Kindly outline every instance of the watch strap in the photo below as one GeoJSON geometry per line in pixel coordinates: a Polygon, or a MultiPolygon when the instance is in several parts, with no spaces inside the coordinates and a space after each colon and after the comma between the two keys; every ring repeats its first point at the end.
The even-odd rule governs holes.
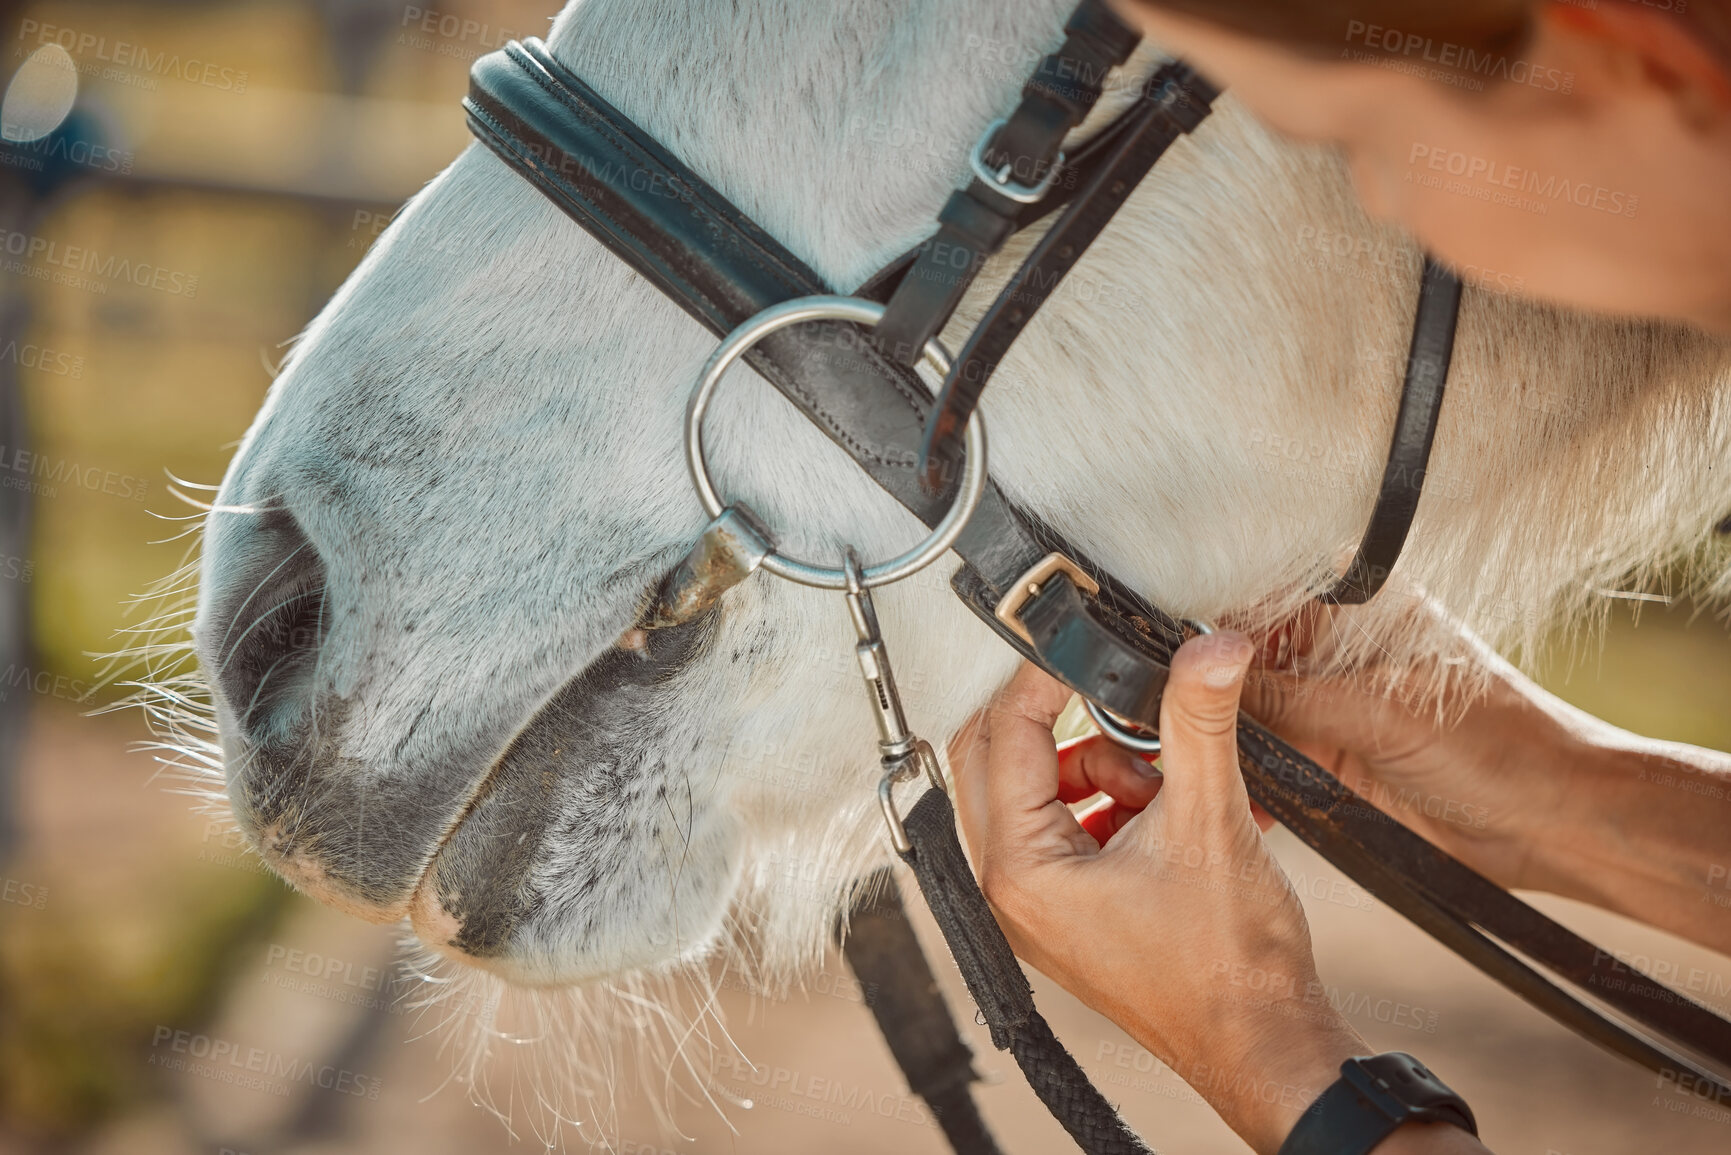
{"type": "Polygon", "coordinates": [[[1449,1123],[1477,1135],[1476,1121],[1467,1103],[1412,1056],[1399,1051],[1381,1055],[1348,1059],[1341,1066],[1341,1075],[1306,1110],[1279,1150],[1279,1155],[1366,1155],[1397,1129],[1408,1122],[1449,1123]]]}

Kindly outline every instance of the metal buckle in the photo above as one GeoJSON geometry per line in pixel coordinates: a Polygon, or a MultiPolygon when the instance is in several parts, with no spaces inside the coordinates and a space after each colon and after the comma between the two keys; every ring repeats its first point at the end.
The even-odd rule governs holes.
{"type": "Polygon", "coordinates": [[[1080,568],[1077,563],[1065,555],[1056,552],[1049,554],[1018,578],[999,601],[994,611],[997,620],[1028,644],[1033,645],[1032,636],[1020,620],[1020,614],[1025,605],[1040,592],[1045,582],[1058,573],[1064,574],[1086,595],[1092,596],[1099,592],[1099,583],[1080,568]]]}
{"type": "Polygon", "coordinates": [[[975,175],[1001,195],[1017,203],[1034,204],[1043,199],[1051,189],[1065,161],[1065,155],[1061,150],[1042,180],[1035,186],[1024,185],[1010,179],[1012,172],[1011,165],[1007,163],[995,170],[986,161],[985,154],[998,133],[1008,122],[1001,117],[991,123],[976,143],[970,157],[970,165],[975,175]]]}
{"type": "MultiPolygon", "coordinates": [[[[1082,697],[1084,708],[1103,736],[1115,744],[1138,753],[1158,754],[1163,751],[1159,736],[1136,723],[1112,713],[1090,699],[1082,697]]],[[[1184,619],[1183,623],[1202,635],[1215,633],[1214,627],[1207,622],[1195,619],[1184,619]]]]}

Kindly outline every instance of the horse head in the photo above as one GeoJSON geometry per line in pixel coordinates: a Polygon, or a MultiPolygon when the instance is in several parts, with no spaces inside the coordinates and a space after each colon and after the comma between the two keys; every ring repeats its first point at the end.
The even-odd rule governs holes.
{"type": "MultiPolygon", "coordinates": [[[[637,630],[648,599],[706,522],[685,474],[679,429],[689,388],[714,339],[484,149],[473,147],[409,203],[298,343],[229,469],[206,525],[195,634],[236,819],[270,866],[313,897],[376,921],[406,920],[428,948],[526,987],[579,984],[700,962],[746,934],[771,972],[813,956],[852,877],[888,855],[875,809],[876,757],[841,598],[759,577],[695,623],[637,630]]],[[[1266,624],[1302,605],[1356,541],[1377,491],[1418,282],[1419,253],[1361,215],[1337,156],[1272,140],[1227,101],[1200,133],[1177,144],[1004,364],[987,404],[994,480],[1014,500],[1173,614],[1266,624]]],[[[554,23],[550,51],[843,291],[924,236],[984,125],[1003,111],[1062,23],[1067,0],[809,3],[582,0],[554,23]]],[[[1535,641],[1547,616],[1626,574],[1700,545],[1731,503],[1722,468],[1731,440],[1726,348],[1682,331],[1564,314],[1521,299],[1487,269],[1469,296],[1426,494],[1395,584],[1365,611],[1338,660],[1414,661],[1435,644],[1410,607],[1432,597],[1497,641],[1535,641]]],[[[726,381],[707,426],[713,471],[802,557],[891,556],[924,532],[764,382],[742,368],[726,381]]],[[[928,573],[877,599],[917,728],[950,734],[1009,673],[1016,659],[928,573]]],[[[951,326],[965,334],[1027,242],[989,269],[951,326]]],[[[1151,49],[1125,71],[1146,75],[1151,49]]]]}

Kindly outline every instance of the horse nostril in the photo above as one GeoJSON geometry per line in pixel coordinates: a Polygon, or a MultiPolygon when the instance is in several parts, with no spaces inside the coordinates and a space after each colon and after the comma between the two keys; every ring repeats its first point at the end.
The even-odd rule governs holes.
{"type": "Polygon", "coordinates": [[[325,635],[325,568],[314,547],[289,514],[279,511],[264,514],[221,535],[208,557],[209,615],[200,632],[199,655],[241,733],[256,743],[283,736],[305,709],[309,680],[325,635]]]}

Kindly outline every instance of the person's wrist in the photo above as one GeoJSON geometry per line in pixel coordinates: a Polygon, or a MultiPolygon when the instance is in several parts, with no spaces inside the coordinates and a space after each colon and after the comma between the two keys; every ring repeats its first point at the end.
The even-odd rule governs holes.
{"type": "Polygon", "coordinates": [[[1493,746],[1478,751],[1501,785],[1489,798],[1468,801],[1481,809],[1475,821],[1456,824],[1442,823],[1431,834],[1440,847],[1507,888],[1564,893],[1574,878],[1563,864],[1603,814],[1606,794],[1615,784],[1603,774],[1605,741],[1620,733],[1529,683],[1510,696],[1493,690],[1492,700],[1472,722],[1479,732],[1494,738],[1493,746]]]}
{"type": "MultiPolygon", "coordinates": [[[[1251,1094],[1238,1094],[1238,1118],[1228,1120],[1258,1155],[1275,1155],[1307,1108],[1338,1078],[1341,1065],[1349,1057],[1369,1053],[1364,1040],[1331,1008],[1325,1022],[1308,1023],[1303,1031],[1294,1030],[1291,1021],[1282,1015],[1265,1015],[1246,1053],[1235,1065],[1238,1072],[1251,1073],[1256,1081],[1251,1094]]],[[[1229,1087],[1239,1079],[1231,1065],[1220,1070],[1229,1087]]],[[[1306,1006],[1306,1013],[1315,1014],[1315,1008],[1306,1006]]]]}
{"type": "Polygon", "coordinates": [[[1606,727],[1603,732],[1585,735],[1576,742],[1566,771],[1567,787],[1555,807],[1554,826],[1542,834],[1534,826],[1530,887],[1651,920],[1651,895],[1687,892],[1698,885],[1696,856],[1675,853],[1679,840],[1688,840],[1687,819],[1724,794],[1726,778],[1712,766],[1706,752],[1677,744],[1648,740],[1606,727]]]}
{"type": "Polygon", "coordinates": [[[1586,900],[1583,853],[1590,853],[1604,840],[1606,816],[1619,809],[1618,797],[1627,791],[1621,764],[1629,756],[1592,736],[1567,733],[1536,748],[1543,765],[1532,766],[1533,775],[1543,775],[1559,787],[1544,806],[1525,807],[1509,818],[1500,834],[1524,848],[1519,876],[1506,880],[1508,886],[1586,900]]]}
{"type": "MultiPolygon", "coordinates": [[[[1341,1063],[1352,1056],[1369,1053],[1365,1042],[1328,1001],[1320,983],[1313,980],[1286,996],[1227,1004],[1210,1018],[1209,1027],[1168,1061],[1175,1073],[1200,1094],[1259,1155],[1275,1155],[1303,1112],[1338,1076],[1341,1063]]],[[[1141,1037],[1142,1042],[1157,1054],[1166,1049],[1159,1040],[1141,1037]]]]}

